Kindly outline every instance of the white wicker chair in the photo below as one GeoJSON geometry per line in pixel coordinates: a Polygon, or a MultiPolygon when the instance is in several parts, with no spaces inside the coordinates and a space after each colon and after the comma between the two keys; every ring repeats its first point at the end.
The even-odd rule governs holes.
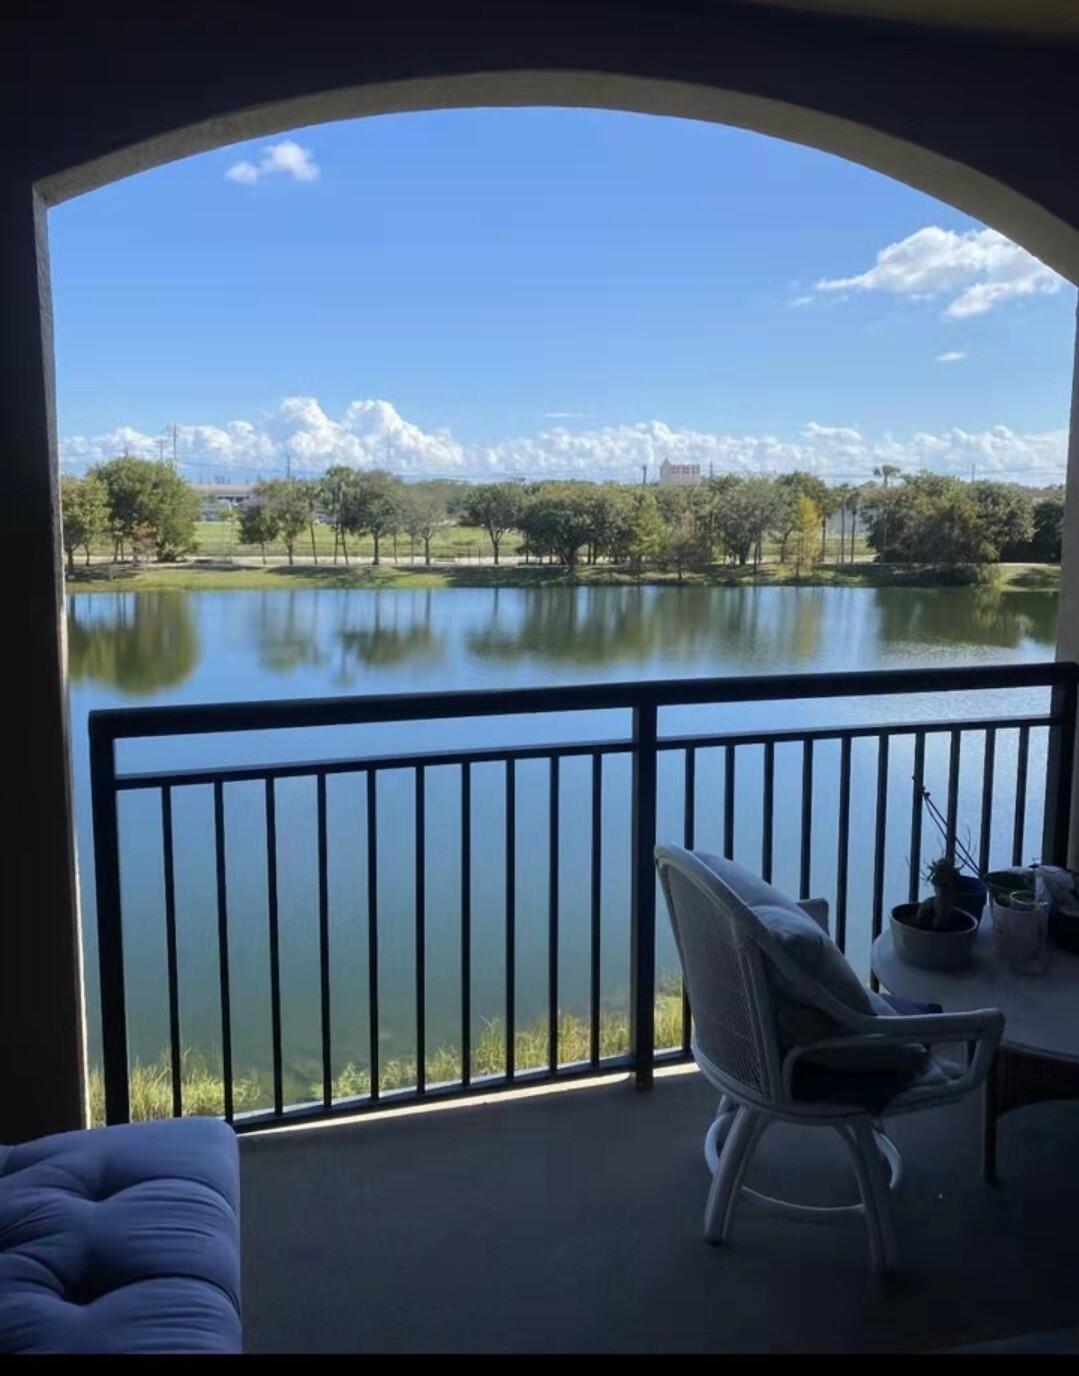
{"type": "MultiPolygon", "coordinates": [[[[705,1140],[705,1157],[714,1176],[705,1213],[705,1236],[720,1244],[728,1237],[739,1197],[746,1193],[784,1212],[800,1215],[858,1211],[865,1214],[872,1265],[879,1271],[894,1271],[896,1258],[890,1194],[902,1177],[898,1153],[879,1128],[880,1107],[797,1097],[797,1073],[804,1059],[888,1046],[966,1043],[970,1051],[965,1069],[931,1061],[933,1073],[920,1075],[890,1098],[884,1111],[890,1116],[954,1102],[982,1085],[1003,1031],[1003,1016],[998,1010],[910,1016],[872,1016],[855,1012],[806,975],[790,958],[739,894],[697,856],[678,847],[657,845],[655,855],[672,922],[693,1017],[693,1053],[700,1070],[723,1095],[705,1140]],[[850,1154],[861,1202],[838,1210],[790,1203],[757,1194],[741,1184],[749,1161],[766,1128],[775,1121],[831,1127],[841,1136],[850,1154]],[[784,1051],[778,1029],[769,964],[799,1000],[834,1022],[837,1036],[784,1051]]],[[[798,905],[827,932],[827,902],[806,899],[798,905]]]]}

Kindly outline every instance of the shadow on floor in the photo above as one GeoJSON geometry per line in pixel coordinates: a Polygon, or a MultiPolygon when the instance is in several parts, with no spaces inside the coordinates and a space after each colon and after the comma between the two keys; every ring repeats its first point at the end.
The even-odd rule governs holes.
{"type": "MultiPolygon", "coordinates": [[[[869,1274],[862,1220],[801,1223],[744,1202],[729,1246],[711,1249],[700,1236],[708,1178],[700,1149],[714,1095],[695,1072],[662,1078],[648,1095],[623,1082],[503,1103],[242,1139],[246,1346],[251,1351],[686,1351],[910,1351],[945,1348],[1058,1329],[1077,1321],[1074,1268],[1079,1250],[1079,1105],[1043,1105],[1010,1114],[1000,1128],[1001,1185],[987,1188],[979,1175],[980,1105],[974,1102],[896,1121],[892,1132],[907,1162],[907,1177],[896,1203],[901,1277],[883,1285],[869,1274]]],[[[779,1126],[765,1137],[748,1184],[805,1201],[839,1202],[854,1197],[842,1147],[834,1133],[779,1126]]]]}

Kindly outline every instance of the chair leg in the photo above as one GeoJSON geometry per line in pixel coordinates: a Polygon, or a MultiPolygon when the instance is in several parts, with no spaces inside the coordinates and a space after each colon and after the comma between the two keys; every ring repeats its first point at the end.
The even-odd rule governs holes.
{"type": "Polygon", "coordinates": [[[740,1106],[728,1132],[711,1185],[705,1212],[705,1235],[708,1241],[717,1244],[723,1242],[729,1233],[744,1174],[752,1154],[767,1124],[764,1115],[740,1106]]]}
{"type": "Polygon", "coordinates": [[[715,1117],[705,1137],[704,1144],[704,1157],[709,1172],[714,1176],[719,1166],[719,1158],[737,1114],[738,1108],[725,1094],[720,1100],[715,1117]]]}
{"type": "Polygon", "coordinates": [[[896,1264],[896,1248],[889,1186],[885,1176],[885,1164],[877,1147],[871,1124],[864,1120],[837,1128],[848,1147],[865,1212],[871,1262],[875,1270],[882,1273],[894,1272],[896,1264]]]}

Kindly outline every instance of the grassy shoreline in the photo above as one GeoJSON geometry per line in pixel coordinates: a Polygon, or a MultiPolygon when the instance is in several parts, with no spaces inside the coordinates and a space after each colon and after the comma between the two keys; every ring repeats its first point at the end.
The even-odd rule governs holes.
{"type": "MultiPolygon", "coordinates": [[[[68,594],[131,591],[161,591],[282,590],[294,588],[368,589],[436,589],[460,587],[527,588],[573,586],[656,586],[935,587],[955,585],[955,575],[938,567],[864,563],[820,566],[797,573],[792,565],[765,563],[756,570],[719,564],[702,571],[687,572],[681,582],[675,573],[648,570],[638,575],[625,568],[607,565],[579,566],[574,572],[560,566],[522,565],[440,565],[424,566],[303,564],[257,566],[222,562],[140,567],[99,565],[78,568],[66,584],[68,594]]],[[[1058,590],[1060,566],[1039,564],[986,565],[979,581],[1004,590],[1058,590]]]]}
{"type": "MultiPolygon", "coordinates": [[[[131,1121],[146,1121],[170,1117],[173,1111],[171,1071],[167,1049],[153,1064],[135,1060],[129,1071],[131,1121]]],[[[222,1115],[225,1106],[220,1064],[212,1064],[204,1055],[190,1048],[182,1052],[180,1076],[184,1114],[222,1115]]],[[[485,1021],[473,1043],[469,1071],[474,1078],[505,1074],[506,1026],[501,1016],[485,1021]]],[[[655,996],[656,1047],[673,1048],[682,1045],[682,1003],[680,987],[666,980],[655,996]]],[[[591,1031],[587,1018],[562,1009],[558,1018],[558,1059],[564,1065],[588,1062],[591,1052],[591,1031]]],[[[548,1024],[545,1016],[515,1030],[514,1057],[519,1072],[545,1068],[548,1062],[548,1024]]],[[[233,1105],[238,1113],[272,1108],[271,1084],[253,1070],[233,1075],[233,1105]]],[[[626,1055],[630,1048],[630,1025],[627,1013],[603,1010],[599,1021],[599,1053],[602,1060],[626,1055]]],[[[446,1044],[428,1053],[424,1072],[429,1085],[454,1083],[460,1078],[460,1047],[446,1044]]],[[[385,1058],[380,1068],[379,1087],[382,1092],[412,1088],[417,1084],[417,1065],[411,1056],[385,1058]]],[[[367,1065],[348,1062],[333,1078],[334,1099],[367,1096],[372,1085],[367,1065]]],[[[92,1065],[89,1076],[90,1124],[100,1127],[105,1121],[104,1079],[100,1066],[92,1065]]],[[[321,1099],[321,1082],[309,1082],[290,1097],[298,1103],[321,1099]]]]}

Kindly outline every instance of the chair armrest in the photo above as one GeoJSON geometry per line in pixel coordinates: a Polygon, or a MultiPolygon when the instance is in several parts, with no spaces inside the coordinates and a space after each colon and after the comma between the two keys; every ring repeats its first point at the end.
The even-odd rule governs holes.
{"type": "Polygon", "coordinates": [[[828,900],[824,898],[806,898],[798,900],[798,905],[825,933],[829,933],[829,909],[828,900]]]}
{"type": "Polygon", "coordinates": [[[919,1042],[929,1045],[945,1042],[965,1042],[974,1044],[975,1052],[962,1076],[947,1087],[948,1095],[967,1092],[981,1084],[987,1074],[1003,1032],[1004,1015],[996,1008],[966,1012],[892,1017],[855,1015],[850,1024],[861,1029],[848,1035],[830,1038],[793,1049],[783,1060],[783,1090],[787,1098],[791,1096],[794,1070],[799,1060],[821,1052],[850,1051],[899,1043],[919,1042]]]}

